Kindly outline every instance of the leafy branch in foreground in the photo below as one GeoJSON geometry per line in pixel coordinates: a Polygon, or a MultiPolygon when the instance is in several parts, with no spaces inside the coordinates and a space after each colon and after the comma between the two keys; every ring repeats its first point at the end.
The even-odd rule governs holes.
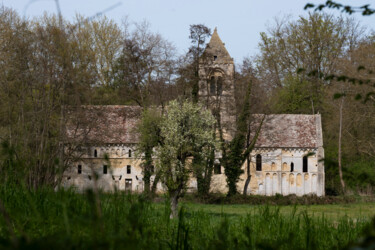
{"type": "Polygon", "coordinates": [[[314,11],[321,11],[325,8],[341,10],[341,12],[348,13],[346,14],[360,13],[364,16],[367,16],[372,15],[375,13],[375,9],[371,8],[369,4],[357,7],[355,6],[344,5],[337,2],[331,1],[329,0],[325,2],[327,3],[321,4],[317,4],[307,3],[304,8],[305,10],[309,9],[314,8],[314,11]]]}
{"type": "MultiPolygon", "coordinates": [[[[321,73],[316,70],[315,70],[308,72],[307,76],[316,76],[326,81],[330,81],[345,82],[351,83],[354,85],[367,85],[371,86],[375,88],[375,82],[373,79],[369,78],[352,77],[342,74],[325,74],[321,73]]],[[[375,89],[374,91],[370,91],[365,94],[365,97],[362,96],[362,94],[358,93],[355,96],[355,100],[359,100],[363,99],[364,104],[370,100],[375,102],[375,89]]],[[[365,68],[364,66],[360,65],[357,69],[358,72],[364,71],[368,75],[374,75],[375,72],[371,70],[365,68]]],[[[335,93],[333,98],[337,99],[342,97],[346,95],[346,93],[341,92],[343,93],[335,93]]],[[[306,70],[302,68],[298,68],[296,73],[300,74],[306,71],[306,70]]]]}

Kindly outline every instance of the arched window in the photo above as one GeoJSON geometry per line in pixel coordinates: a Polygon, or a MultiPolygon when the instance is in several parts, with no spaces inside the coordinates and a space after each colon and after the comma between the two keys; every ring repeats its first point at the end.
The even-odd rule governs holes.
{"type": "Polygon", "coordinates": [[[260,154],[257,154],[256,159],[256,171],[262,171],[262,158],[260,154]]]}
{"type": "Polygon", "coordinates": [[[295,163],[291,162],[291,167],[290,171],[293,172],[294,170],[294,164],[295,163]]]}
{"type": "Polygon", "coordinates": [[[210,93],[211,95],[215,95],[216,87],[216,83],[215,78],[213,75],[210,80],[210,93]]]}
{"type": "Polygon", "coordinates": [[[95,148],[94,152],[94,156],[96,159],[97,155],[97,150],[95,148]]]}
{"type": "Polygon", "coordinates": [[[222,77],[218,77],[217,80],[217,95],[222,95],[222,81],[223,83],[222,77]]]}
{"type": "Polygon", "coordinates": [[[307,156],[304,156],[303,159],[303,172],[308,172],[308,160],[307,156]]]}
{"type": "Polygon", "coordinates": [[[132,152],[129,148],[128,155],[130,159],[132,156],[132,152]]]}

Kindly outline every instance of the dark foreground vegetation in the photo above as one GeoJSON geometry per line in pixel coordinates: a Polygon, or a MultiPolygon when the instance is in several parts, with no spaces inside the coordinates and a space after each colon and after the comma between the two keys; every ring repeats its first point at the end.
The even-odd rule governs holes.
{"type": "Polygon", "coordinates": [[[284,207],[268,206],[232,205],[231,210],[227,210],[228,206],[199,205],[187,203],[182,204],[178,219],[170,220],[170,207],[168,202],[151,203],[142,197],[123,193],[103,194],[90,191],[84,194],[79,194],[69,191],[56,191],[49,189],[31,191],[18,187],[6,188],[2,186],[0,190],[0,197],[2,197],[0,225],[0,248],[14,248],[63,249],[246,249],[253,248],[264,249],[341,249],[353,244],[368,244],[371,240],[370,235],[375,229],[371,224],[370,213],[360,213],[358,206],[353,208],[355,213],[350,216],[339,215],[335,217],[327,216],[322,212],[310,213],[309,207],[291,206],[284,207]]]}

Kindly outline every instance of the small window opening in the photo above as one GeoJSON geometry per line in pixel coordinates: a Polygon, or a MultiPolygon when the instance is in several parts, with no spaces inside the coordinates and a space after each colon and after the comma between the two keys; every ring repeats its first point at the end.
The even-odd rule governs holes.
{"type": "Polygon", "coordinates": [[[132,152],[129,148],[128,155],[130,159],[132,156],[132,152]]]}
{"type": "Polygon", "coordinates": [[[217,60],[217,56],[215,54],[214,59],[215,62],[217,60]]]}
{"type": "Polygon", "coordinates": [[[131,166],[129,165],[127,165],[127,174],[131,174],[131,166]]]}
{"type": "Polygon", "coordinates": [[[107,165],[103,165],[103,174],[107,174],[108,172],[108,166],[107,165]]]}
{"type": "Polygon", "coordinates": [[[294,170],[294,163],[292,161],[291,166],[291,170],[289,171],[293,172],[294,170]]]}
{"type": "Polygon", "coordinates": [[[257,154],[256,159],[256,171],[262,171],[262,158],[260,154],[257,154]]]}
{"type": "Polygon", "coordinates": [[[307,156],[304,156],[303,159],[303,172],[308,172],[308,160],[307,156]]]}
{"type": "Polygon", "coordinates": [[[222,173],[221,170],[221,165],[219,164],[215,164],[214,167],[214,174],[221,174],[222,173]]]}
{"type": "Polygon", "coordinates": [[[154,174],[155,169],[153,164],[152,166],[151,164],[150,170],[151,174],[154,174]]]}
{"type": "Polygon", "coordinates": [[[215,95],[216,87],[215,77],[212,76],[210,82],[210,93],[211,95],[215,95]]]}
{"type": "Polygon", "coordinates": [[[78,165],[78,174],[81,174],[82,172],[82,165],[78,165]]]}
{"type": "Polygon", "coordinates": [[[97,150],[95,148],[94,152],[94,156],[96,159],[97,155],[97,150]]]}

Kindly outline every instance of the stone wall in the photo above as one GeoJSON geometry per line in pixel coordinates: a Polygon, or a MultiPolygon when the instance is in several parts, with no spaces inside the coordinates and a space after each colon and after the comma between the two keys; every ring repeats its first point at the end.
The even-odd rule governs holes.
{"type": "Polygon", "coordinates": [[[82,191],[88,188],[93,188],[94,185],[105,191],[112,191],[116,188],[120,190],[128,190],[134,192],[142,192],[144,188],[143,185],[143,177],[140,156],[135,153],[135,145],[106,145],[108,146],[96,147],[90,147],[83,149],[84,154],[81,156],[81,160],[76,162],[64,173],[63,182],[64,187],[74,186],[78,191],[82,191]],[[78,166],[81,166],[81,173],[78,173],[78,166]],[[107,166],[107,173],[104,173],[104,166],[107,166]],[[96,184],[94,178],[95,174],[98,178],[96,184]],[[128,166],[130,166],[130,174],[128,171],[128,166]],[[95,158],[95,149],[97,153],[95,158]]]}
{"type": "MultiPolygon", "coordinates": [[[[318,149],[255,149],[251,156],[250,170],[251,180],[246,194],[269,195],[267,196],[278,194],[286,195],[293,194],[300,196],[307,194],[315,194],[319,196],[324,196],[324,166],[319,161],[318,149]],[[256,154],[262,155],[262,171],[256,171],[256,154]],[[308,167],[307,172],[303,172],[303,156],[308,155],[308,167]],[[291,166],[293,162],[293,171],[291,171],[291,166]]],[[[222,174],[214,175],[212,180],[211,191],[225,193],[227,190],[225,179],[224,169],[222,169],[222,174]]],[[[247,162],[241,167],[244,171],[237,185],[238,191],[242,193],[247,176],[246,172],[247,162]]]]}
{"type": "MultiPolygon", "coordinates": [[[[324,196],[324,167],[319,160],[319,149],[271,149],[259,148],[252,151],[250,168],[251,180],[247,192],[248,194],[269,195],[267,196],[278,194],[284,195],[295,194],[299,196],[307,194],[315,194],[319,196],[324,196]],[[262,167],[261,171],[256,171],[256,155],[260,154],[262,158],[262,167]],[[303,157],[308,154],[308,167],[307,172],[303,172],[303,157]],[[293,171],[290,170],[293,162],[293,171]]],[[[63,178],[63,187],[75,187],[79,192],[95,186],[105,191],[122,190],[128,190],[134,192],[142,192],[144,188],[143,183],[143,177],[140,157],[134,154],[134,146],[127,146],[113,145],[105,147],[92,147],[86,151],[91,153],[83,155],[82,160],[77,162],[66,171],[63,178]],[[107,174],[103,173],[103,166],[108,165],[107,174]],[[78,173],[78,165],[81,165],[81,173],[78,173]],[[131,166],[130,174],[128,172],[127,166],[131,166]],[[97,152],[97,158],[93,153],[96,148],[97,152]],[[96,174],[98,177],[96,184],[94,178],[96,174]],[[129,158],[129,149],[132,152],[129,158]],[[108,161],[105,157],[106,153],[108,156],[108,161]]],[[[221,167],[221,174],[213,174],[211,186],[211,191],[224,193],[228,191],[223,167],[221,167]]],[[[246,172],[247,162],[242,167],[244,171],[238,183],[238,191],[242,193],[247,176],[246,172]]],[[[188,185],[188,191],[194,191],[197,187],[196,179],[192,178],[188,185]]],[[[157,192],[164,192],[165,189],[160,182],[157,187],[157,192]]],[[[151,182],[154,180],[155,176],[151,176],[151,182]]]]}

